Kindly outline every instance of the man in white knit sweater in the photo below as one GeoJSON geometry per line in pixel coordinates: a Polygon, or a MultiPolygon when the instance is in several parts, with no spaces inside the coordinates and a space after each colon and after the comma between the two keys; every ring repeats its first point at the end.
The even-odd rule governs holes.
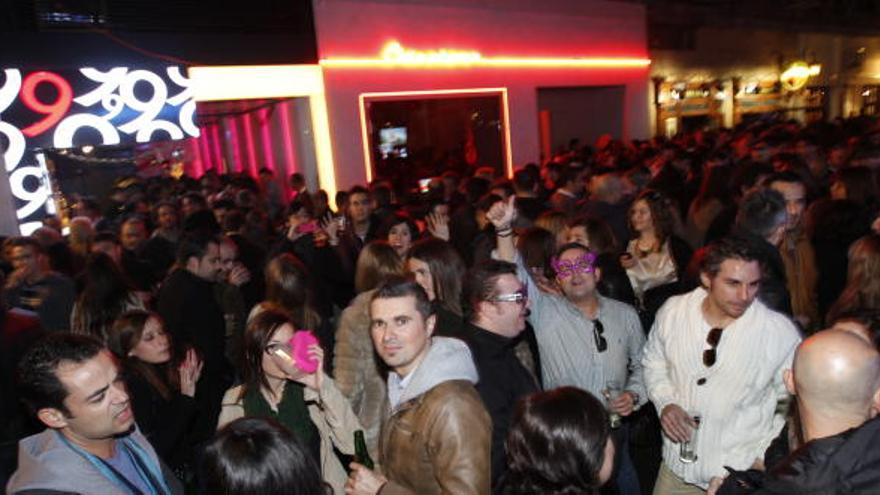
{"type": "Polygon", "coordinates": [[[794,352],[800,340],[799,332],[787,317],[769,309],[756,298],[761,278],[761,268],[757,253],[746,240],[728,237],[709,247],[701,265],[701,287],[689,293],[671,298],[659,311],[645,348],[642,362],[648,395],[659,412],[664,435],[663,461],[654,491],[654,495],[703,494],[712,477],[726,474],[724,466],[745,470],[763,455],[764,451],[783,426],[784,419],[776,413],[777,403],[787,395],[783,380],[783,371],[791,367],[794,352]],[[696,461],[684,462],[680,459],[680,443],[691,440],[696,424],[692,418],[696,415],[701,417],[694,443],[696,461]]]}

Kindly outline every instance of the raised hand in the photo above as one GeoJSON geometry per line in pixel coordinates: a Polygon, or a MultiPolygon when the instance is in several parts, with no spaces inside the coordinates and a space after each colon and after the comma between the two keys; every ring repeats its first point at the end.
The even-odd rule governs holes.
{"type": "Polygon", "coordinates": [[[196,386],[201,374],[204,364],[194,349],[189,349],[184,360],[180,365],[178,369],[180,381],[180,388],[181,394],[194,398],[196,386]]]}
{"type": "Polygon", "coordinates": [[[341,220],[333,216],[333,214],[328,212],[320,222],[320,228],[326,235],[328,242],[332,245],[338,245],[338,237],[344,227],[341,220]]]}
{"type": "Polygon", "coordinates": [[[507,201],[499,201],[492,205],[486,215],[497,231],[506,230],[510,228],[517,215],[515,204],[516,197],[512,194],[507,201]]]}
{"type": "Polygon", "coordinates": [[[427,230],[435,237],[446,241],[450,240],[449,216],[433,213],[429,213],[426,217],[427,230]]]}
{"type": "Polygon", "coordinates": [[[236,262],[232,269],[230,270],[227,281],[232,285],[239,287],[251,280],[251,275],[249,271],[243,264],[236,262]]]}

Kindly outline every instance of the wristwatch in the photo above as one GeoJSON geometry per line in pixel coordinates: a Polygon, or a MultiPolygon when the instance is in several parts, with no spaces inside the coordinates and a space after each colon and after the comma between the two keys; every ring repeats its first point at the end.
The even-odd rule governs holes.
{"type": "Polygon", "coordinates": [[[638,411],[640,408],[640,396],[638,393],[628,390],[626,391],[631,394],[633,398],[634,405],[633,406],[633,411],[638,411]]]}

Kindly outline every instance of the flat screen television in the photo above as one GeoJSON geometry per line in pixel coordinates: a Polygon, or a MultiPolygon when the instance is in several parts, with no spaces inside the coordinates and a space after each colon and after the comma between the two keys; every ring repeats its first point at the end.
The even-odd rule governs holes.
{"type": "Polygon", "coordinates": [[[379,142],[378,147],[382,159],[397,158],[405,158],[408,156],[407,147],[407,127],[387,127],[379,129],[379,142]]]}

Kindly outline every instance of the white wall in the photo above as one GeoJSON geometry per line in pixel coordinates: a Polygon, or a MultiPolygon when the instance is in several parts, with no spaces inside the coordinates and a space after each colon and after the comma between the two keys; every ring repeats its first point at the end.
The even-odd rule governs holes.
{"type": "MultiPolygon", "coordinates": [[[[365,57],[377,56],[386,41],[396,39],[406,47],[424,50],[447,48],[478,51],[484,56],[532,56],[579,57],[592,56],[647,57],[644,8],[636,3],[583,0],[551,0],[537,1],[515,0],[313,0],[320,58],[365,57]]],[[[490,87],[508,87],[509,96],[513,161],[516,166],[539,159],[540,151],[537,96],[538,87],[606,86],[625,85],[624,138],[643,138],[649,135],[648,69],[498,69],[494,68],[446,69],[337,69],[325,67],[324,74],[338,185],[342,188],[363,182],[366,178],[359,120],[358,95],[365,92],[379,92],[490,87]]]]}

